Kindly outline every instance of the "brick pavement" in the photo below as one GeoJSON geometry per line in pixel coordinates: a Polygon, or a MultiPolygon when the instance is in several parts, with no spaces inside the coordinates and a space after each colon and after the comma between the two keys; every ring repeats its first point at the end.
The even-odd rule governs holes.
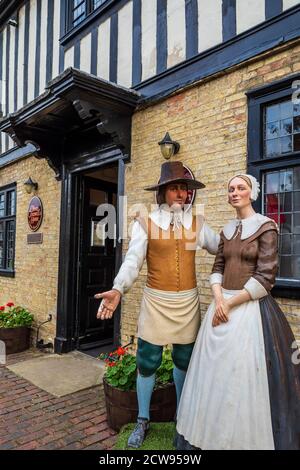
{"type": "MultiPolygon", "coordinates": [[[[58,398],[40,389],[24,379],[17,376],[4,366],[0,364],[0,450],[59,450],[74,450],[78,449],[87,450],[96,450],[111,449],[116,441],[116,433],[107,426],[103,386],[97,386],[58,398]]],[[[32,358],[44,354],[33,350],[8,356],[8,365],[32,358]]]]}

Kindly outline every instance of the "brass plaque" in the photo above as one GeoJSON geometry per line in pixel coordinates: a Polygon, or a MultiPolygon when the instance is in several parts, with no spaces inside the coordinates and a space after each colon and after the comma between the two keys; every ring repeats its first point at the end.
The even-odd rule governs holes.
{"type": "Polygon", "coordinates": [[[27,234],[27,244],[35,244],[42,243],[43,241],[43,233],[29,233],[31,234],[27,234]]]}

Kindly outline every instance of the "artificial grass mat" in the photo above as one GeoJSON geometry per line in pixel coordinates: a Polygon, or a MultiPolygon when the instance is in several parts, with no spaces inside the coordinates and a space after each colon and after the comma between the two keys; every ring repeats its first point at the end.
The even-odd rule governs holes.
{"type": "Polygon", "coordinates": [[[176,427],[174,422],[152,423],[151,421],[150,428],[142,445],[139,449],[127,448],[127,442],[130,434],[133,430],[136,424],[137,423],[131,423],[123,426],[118,436],[117,441],[114,447],[114,450],[174,450],[173,443],[175,432],[176,427]]]}

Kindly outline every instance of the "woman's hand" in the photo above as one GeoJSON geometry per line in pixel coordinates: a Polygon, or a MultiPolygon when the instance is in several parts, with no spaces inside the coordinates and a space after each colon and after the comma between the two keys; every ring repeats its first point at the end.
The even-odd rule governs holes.
{"type": "Polygon", "coordinates": [[[97,314],[97,318],[103,320],[109,319],[112,318],[113,314],[117,307],[119,303],[121,298],[121,294],[118,290],[114,289],[112,289],[112,290],[97,294],[94,295],[94,298],[102,298],[102,302],[100,304],[97,314]]]}
{"type": "Polygon", "coordinates": [[[214,327],[220,325],[221,323],[225,323],[228,322],[229,318],[230,305],[228,301],[223,298],[225,297],[222,296],[216,300],[216,307],[212,322],[212,326],[214,327]]]}

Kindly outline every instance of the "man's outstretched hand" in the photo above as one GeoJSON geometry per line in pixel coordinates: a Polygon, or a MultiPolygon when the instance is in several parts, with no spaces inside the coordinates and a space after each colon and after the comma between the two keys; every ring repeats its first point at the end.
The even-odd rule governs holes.
{"type": "Polygon", "coordinates": [[[99,299],[101,298],[102,300],[99,307],[97,314],[97,318],[103,320],[112,318],[113,314],[117,307],[119,303],[121,298],[121,294],[118,290],[112,289],[112,290],[100,293],[94,295],[94,298],[99,299]]]}

